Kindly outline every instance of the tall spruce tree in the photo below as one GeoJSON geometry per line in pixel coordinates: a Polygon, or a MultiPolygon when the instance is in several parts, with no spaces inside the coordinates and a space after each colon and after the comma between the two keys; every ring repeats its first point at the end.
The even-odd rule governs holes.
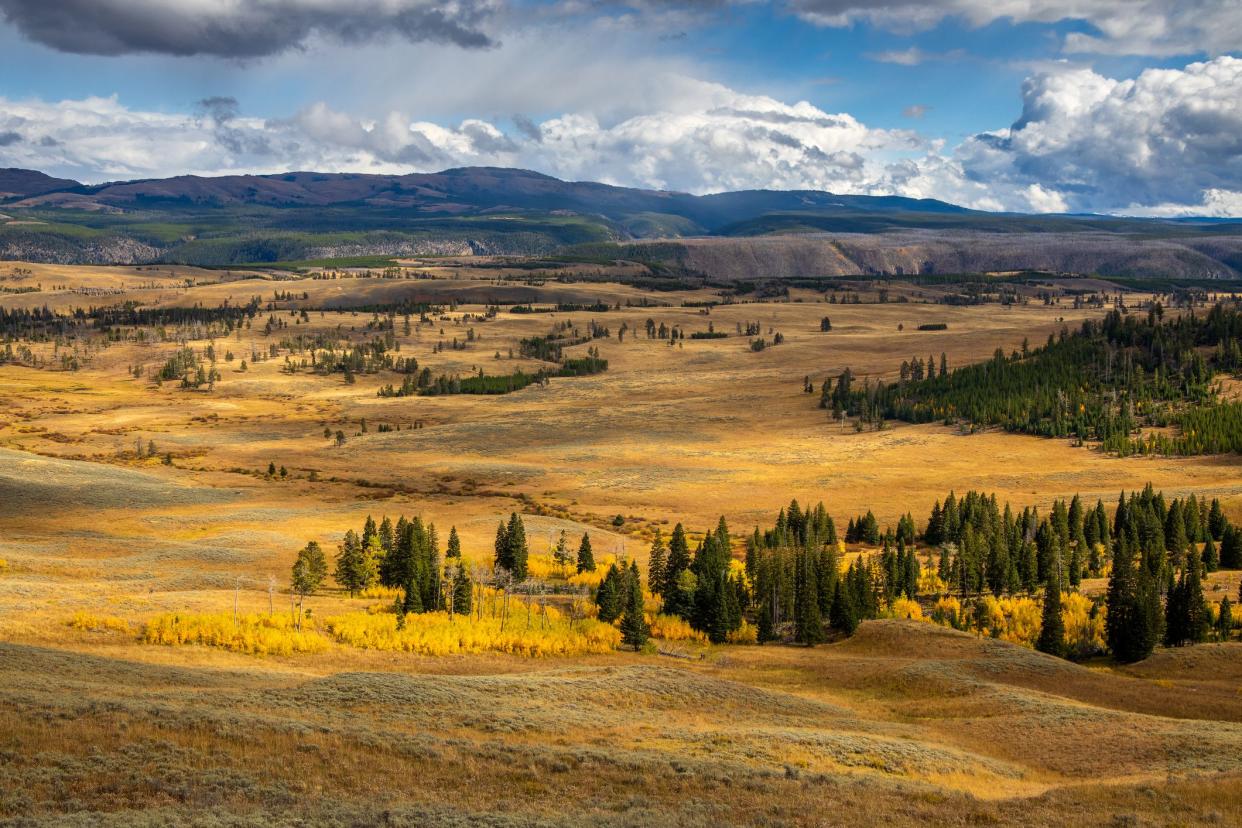
{"type": "Polygon", "coordinates": [[[1208,518],[1208,530],[1212,538],[1219,542],[1223,539],[1224,532],[1228,522],[1225,517],[1219,499],[1214,498],[1211,503],[1208,518]]]}
{"type": "Polygon", "coordinates": [[[333,577],[339,586],[348,591],[351,597],[369,585],[369,568],[362,543],[357,534],[352,530],[348,530],[338,549],[333,577]]]}
{"type": "Polygon", "coordinates": [[[833,602],[830,614],[830,623],[834,629],[848,636],[853,635],[859,623],[857,608],[854,605],[852,594],[848,586],[844,586],[842,581],[838,580],[835,588],[833,602]]]}
{"type": "Polygon", "coordinates": [[[1232,603],[1226,595],[1221,601],[1219,607],[1216,628],[1217,639],[1221,641],[1229,641],[1232,635],[1233,623],[1232,603]]]}
{"type": "Polygon", "coordinates": [[[394,526],[390,518],[385,515],[380,524],[378,532],[381,547],[384,555],[391,554],[395,543],[395,533],[394,526]]]}
{"type": "Polygon", "coordinates": [[[589,536],[589,533],[585,532],[580,542],[577,555],[577,573],[590,572],[596,571],[596,565],[589,536]]]}
{"type": "Polygon", "coordinates": [[[1113,566],[1108,582],[1106,628],[1108,646],[1116,659],[1123,662],[1140,660],[1145,654],[1137,656],[1132,642],[1134,627],[1138,622],[1137,597],[1138,584],[1135,569],[1135,555],[1126,537],[1121,537],[1115,548],[1113,566]]]}
{"type": "Polygon", "coordinates": [[[632,562],[628,582],[628,592],[620,625],[623,643],[631,646],[638,650],[646,644],[650,634],[650,630],[645,618],[643,595],[637,562],[632,562]]]}
{"type": "Polygon", "coordinates": [[[1206,572],[1216,572],[1220,567],[1220,560],[1217,548],[1215,543],[1210,536],[1205,540],[1202,555],[1203,565],[1206,572]]]}
{"type": "Polygon", "coordinates": [[[468,569],[463,565],[458,565],[456,569],[455,577],[452,582],[453,596],[452,613],[459,615],[468,615],[472,612],[473,584],[468,569]]]}
{"type": "Polygon", "coordinates": [[[1222,530],[1220,541],[1220,564],[1223,569],[1242,569],[1242,531],[1227,522],[1222,530]]]}
{"type": "Polygon", "coordinates": [[[507,568],[512,574],[515,582],[520,582],[526,579],[528,572],[528,547],[524,525],[520,517],[516,512],[512,512],[506,531],[506,556],[509,564],[507,568]]]}
{"type": "Polygon", "coordinates": [[[678,584],[681,574],[689,569],[691,562],[689,548],[684,528],[681,523],[676,523],[669,544],[667,562],[665,568],[665,582],[660,593],[666,600],[678,590],[678,584]]]}
{"type": "Polygon", "coordinates": [[[1041,629],[1036,648],[1042,652],[1064,658],[1066,652],[1065,631],[1062,616],[1062,607],[1060,578],[1055,571],[1046,586],[1043,607],[1041,629]]]}
{"type": "Polygon", "coordinates": [[[625,607],[624,603],[628,596],[624,575],[614,563],[610,565],[596,592],[596,600],[599,620],[610,624],[618,619],[625,607]]]}
{"type": "Polygon", "coordinates": [[[494,548],[495,553],[494,562],[496,568],[511,571],[512,567],[511,561],[509,556],[510,552],[507,528],[505,523],[502,519],[498,524],[495,537],[494,548]]]}
{"type": "Polygon", "coordinates": [[[1206,639],[1211,627],[1210,614],[1204,597],[1197,555],[1191,554],[1187,559],[1176,583],[1168,589],[1164,643],[1168,646],[1180,646],[1197,643],[1206,639]]]}
{"type": "Polygon", "coordinates": [[[665,584],[667,551],[661,532],[657,527],[649,553],[648,574],[648,583],[652,592],[661,595],[665,584]]]}
{"type": "Polygon", "coordinates": [[[813,565],[808,554],[804,552],[798,556],[795,586],[796,594],[794,613],[794,637],[797,642],[809,646],[813,646],[824,641],[823,621],[820,611],[818,596],[818,586],[816,582],[816,569],[813,565]]]}

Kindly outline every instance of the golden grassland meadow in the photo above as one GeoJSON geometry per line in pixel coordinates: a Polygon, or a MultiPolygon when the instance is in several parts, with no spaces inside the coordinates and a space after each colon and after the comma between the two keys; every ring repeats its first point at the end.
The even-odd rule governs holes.
{"type": "MultiPolygon", "coordinates": [[[[0,375],[0,825],[593,825],[1242,824],[1242,644],[1233,628],[1126,663],[1108,655],[1112,564],[1080,561],[1055,610],[1064,658],[1040,652],[1048,590],[962,590],[965,574],[922,531],[949,493],[981,492],[1042,522],[1077,494],[1087,510],[1102,502],[1112,523],[1120,493],[1161,492],[1161,505],[1217,502],[1225,523],[1242,524],[1242,462],[1237,454],[1123,456],[1075,441],[937,421],[867,427],[818,407],[820,389],[849,367],[859,384],[896,383],[903,361],[944,359],[950,369],[986,362],[1102,318],[1106,309],[1033,290],[1018,304],[943,305],[941,287],[895,283],[885,301],[860,281],[849,304],[809,289],[724,303],[714,289],[655,291],[625,284],[626,266],[589,281],[531,282],[520,269],[473,269],[467,260],[407,261],[402,279],[378,274],[28,265],[11,282],[39,289],[0,296],[0,308],[59,310],[114,303],[171,312],[260,302],[249,323],[227,331],[199,318],[124,326],[112,338],[86,332],[16,341],[0,375]],[[842,635],[831,594],[823,603],[822,640],[802,641],[806,557],[781,557],[793,498],[807,511],[821,501],[836,530],[817,551],[846,585],[854,570],[877,585],[896,548],[913,571],[842,635]],[[405,380],[395,369],[317,373],[317,342],[363,346],[386,336],[389,356],[414,359],[433,379],[533,375],[573,358],[607,360],[606,371],[551,376],[508,394],[387,394],[405,380]],[[436,548],[424,595],[372,578],[353,591],[331,573],[347,535],[386,518],[416,520],[436,548]],[[718,549],[722,586],[666,587],[649,576],[680,523],[690,552],[718,549]],[[747,601],[727,630],[704,621],[677,601],[735,588],[747,601]],[[918,538],[845,538],[845,526],[868,512],[882,530],[912,514],[918,538]],[[498,533],[516,515],[523,529],[521,579],[500,567],[498,533]],[[327,555],[322,583],[300,593],[290,573],[310,541],[327,555]],[[583,334],[557,363],[531,355],[529,343],[556,328],[583,334]],[[156,377],[187,348],[209,373],[198,387],[156,377]],[[799,615],[781,616],[775,640],[763,610],[767,584],[785,584],[799,615]],[[388,314],[362,309],[415,299],[425,307],[388,314]],[[582,571],[579,540],[588,535],[594,567],[582,571]],[[647,335],[661,326],[684,333],[678,340],[647,335]],[[444,557],[451,529],[461,554],[444,557]]],[[[1201,624],[1215,631],[1242,586],[1237,568],[1203,568],[1201,624]]],[[[1176,543],[1183,561],[1209,558],[1220,544],[1206,528],[1176,543]]],[[[1095,544],[1051,541],[1064,563],[1095,544]]],[[[1161,297],[1131,292],[1123,301],[1136,310],[1161,297]]],[[[1238,381],[1224,376],[1219,394],[1235,400],[1238,381]]]]}

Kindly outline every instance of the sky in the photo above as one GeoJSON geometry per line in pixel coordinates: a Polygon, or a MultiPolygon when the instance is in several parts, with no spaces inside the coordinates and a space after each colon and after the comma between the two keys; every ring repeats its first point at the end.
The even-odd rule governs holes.
{"type": "Polygon", "coordinates": [[[1242,0],[453,0],[0,0],[0,167],[30,168],[88,183],[189,174],[210,175],[298,170],[405,173],[472,165],[522,167],[566,179],[702,193],[761,187],[936,198],[980,209],[1046,213],[1085,212],[1143,215],[1242,216],[1242,0]]]}

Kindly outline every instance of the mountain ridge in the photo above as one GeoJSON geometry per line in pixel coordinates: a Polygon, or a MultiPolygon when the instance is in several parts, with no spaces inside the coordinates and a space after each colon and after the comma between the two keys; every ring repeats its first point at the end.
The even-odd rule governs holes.
{"type": "Polygon", "coordinates": [[[1089,216],[981,212],[935,199],[840,194],[811,190],[739,190],[704,195],[626,187],[591,181],[565,181],[537,171],[495,167],[456,167],[437,172],[390,175],[296,171],[261,175],[181,176],[86,184],[29,170],[0,169],[0,259],[92,264],[179,263],[214,266],[379,256],[477,255],[562,256],[615,259],[638,253],[644,262],[708,278],[740,280],[772,276],[900,275],[1035,269],[1092,274],[1227,279],[1242,277],[1242,221],[1089,216]],[[679,252],[668,257],[665,241],[672,241],[679,252]]]}
{"type": "Polygon", "coordinates": [[[974,211],[934,199],[912,199],[899,196],[857,196],[810,190],[746,190],[697,195],[678,191],[623,187],[594,181],[567,181],[532,170],[492,167],[454,167],[435,173],[412,173],[400,175],[298,171],[258,175],[180,176],[108,182],[89,186],[72,180],[47,178],[62,186],[40,185],[8,202],[13,206],[27,208],[55,207],[66,204],[126,209],[161,203],[213,207],[256,205],[278,207],[359,205],[409,208],[428,214],[460,214],[500,208],[547,210],[568,209],[618,220],[637,213],[672,214],[692,221],[703,231],[710,232],[731,223],[774,211],[832,210],[891,212],[970,213],[974,211]]]}

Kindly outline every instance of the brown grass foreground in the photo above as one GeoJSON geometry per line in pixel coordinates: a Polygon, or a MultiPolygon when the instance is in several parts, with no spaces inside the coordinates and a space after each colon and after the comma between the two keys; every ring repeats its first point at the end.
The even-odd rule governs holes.
{"type": "Polygon", "coordinates": [[[1242,818],[1241,644],[1196,648],[1193,673],[1164,657],[1127,672],[1077,666],[1016,647],[912,622],[869,621],[851,641],[815,649],[731,648],[700,664],[621,654],[552,664],[477,657],[433,660],[363,659],[349,672],[317,672],[317,661],[262,661],[215,654],[209,666],[154,664],[102,649],[89,655],[15,644],[0,645],[0,818],[22,825],[577,824],[625,825],[818,824],[1237,824],[1242,818]]]}

